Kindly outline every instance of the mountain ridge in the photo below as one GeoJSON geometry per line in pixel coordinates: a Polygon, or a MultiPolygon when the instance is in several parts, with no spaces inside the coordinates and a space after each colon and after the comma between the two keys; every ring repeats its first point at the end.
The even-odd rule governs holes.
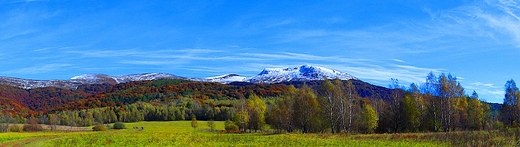
{"type": "Polygon", "coordinates": [[[215,82],[223,84],[227,84],[235,82],[260,83],[271,84],[276,83],[296,81],[308,81],[330,79],[335,79],[337,78],[343,80],[358,79],[353,76],[343,72],[318,66],[304,65],[285,68],[266,68],[258,74],[254,76],[247,77],[236,74],[227,74],[218,76],[203,78],[188,78],[166,73],[150,73],[134,74],[119,76],[111,76],[104,74],[86,74],[75,76],[68,80],[35,80],[0,76],[0,83],[25,89],[30,89],[46,87],[53,87],[75,89],[84,84],[111,84],[111,85],[136,81],[140,81],[164,79],[182,79],[203,82],[215,82]]]}

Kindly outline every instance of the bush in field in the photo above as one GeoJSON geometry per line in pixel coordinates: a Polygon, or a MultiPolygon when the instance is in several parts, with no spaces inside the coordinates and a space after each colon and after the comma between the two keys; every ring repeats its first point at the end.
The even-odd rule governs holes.
{"type": "Polygon", "coordinates": [[[215,122],[213,120],[209,120],[208,122],[207,120],[207,125],[210,129],[212,131],[216,130],[215,129],[215,122]]]}
{"type": "Polygon", "coordinates": [[[113,129],[126,129],[125,124],[122,122],[117,122],[113,125],[113,129]]]}
{"type": "Polygon", "coordinates": [[[195,129],[198,128],[198,123],[195,117],[193,117],[191,122],[191,126],[195,129]]]}
{"type": "Polygon", "coordinates": [[[22,132],[23,131],[23,127],[18,125],[11,125],[13,126],[9,126],[9,131],[12,132],[22,132]]]}
{"type": "Polygon", "coordinates": [[[43,129],[43,127],[39,124],[38,123],[36,118],[29,118],[31,119],[27,120],[23,127],[23,131],[30,132],[42,131],[43,129]]]}
{"type": "Polygon", "coordinates": [[[94,132],[95,131],[107,131],[107,128],[105,126],[101,125],[97,125],[92,128],[94,132]]]}
{"type": "Polygon", "coordinates": [[[237,131],[239,130],[239,126],[233,123],[232,121],[228,120],[225,122],[225,130],[229,132],[230,131],[237,131]]]}
{"type": "Polygon", "coordinates": [[[10,127],[7,125],[0,125],[0,132],[7,132],[10,127]]]}

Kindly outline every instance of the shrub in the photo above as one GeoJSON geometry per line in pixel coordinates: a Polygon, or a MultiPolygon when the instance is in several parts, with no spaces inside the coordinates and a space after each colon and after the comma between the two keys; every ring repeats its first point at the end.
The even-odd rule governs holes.
{"type": "Polygon", "coordinates": [[[7,125],[0,125],[0,132],[7,132],[8,130],[9,129],[7,125]]]}
{"type": "Polygon", "coordinates": [[[12,132],[22,132],[23,131],[23,127],[18,125],[11,125],[13,126],[9,126],[9,131],[12,132]]]}
{"type": "Polygon", "coordinates": [[[207,120],[207,125],[210,129],[212,131],[216,130],[215,129],[215,122],[213,120],[209,120],[208,122],[207,120]]]}
{"type": "Polygon", "coordinates": [[[198,123],[195,117],[193,117],[191,122],[191,126],[195,129],[198,128],[198,123]]]}
{"type": "Polygon", "coordinates": [[[107,128],[105,126],[101,125],[97,125],[92,128],[94,132],[95,131],[107,131],[107,128]]]}
{"type": "Polygon", "coordinates": [[[23,131],[30,132],[42,131],[43,129],[43,127],[39,124],[38,123],[36,118],[31,118],[24,124],[23,129],[23,131]]]}
{"type": "Polygon", "coordinates": [[[234,131],[232,132],[237,131],[239,130],[239,129],[238,125],[234,124],[232,121],[228,120],[225,122],[225,130],[229,132],[230,131],[234,131]]]}
{"type": "Polygon", "coordinates": [[[122,122],[116,122],[113,126],[112,128],[115,129],[126,129],[125,124],[122,122]]]}

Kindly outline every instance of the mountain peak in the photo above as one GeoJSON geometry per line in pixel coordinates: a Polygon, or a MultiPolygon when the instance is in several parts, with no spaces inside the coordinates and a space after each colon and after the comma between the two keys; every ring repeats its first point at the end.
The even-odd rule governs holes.
{"type": "Polygon", "coordinates": [[[247,78],[248,77],[244,77],[237,74],[226,74],[224,75],[223,75],[212,77],[205,78],[204,80],[208,82],[216,82],[220,83],[227,84],[234,82],[245,82],[247,78]]]}
{"type": "Polygon", "coordinates": [[[71,78],[71,80],[92,80],[104,78],[109,76],[108,75],[102,74],[82,74],[84,75],[79,75],[71,78]]]}
{"type": "MultiPolygon", "coordinates": [[[[277,83],[293,81],[306,81],[330,79],[339,79],[344,80],[357,79],[349,74],[338,71],[318,66],[304,65],[286,68],[266,68],[257,75],[250,77],[246,77],[235,74],[226,74],[224,75],[206,78],[192,78],[189,80],[205,82],[216,82],[224,84],[228,84],[234,82],[265,83],[277,83]]],[[[144,73],[142,74],[135,74],[120,76],[111,76],[103,74],[85,74],[73,77],[69,80],[35,80],[15,78],[5,77],[0,77],[0,84],[5,84],[22,88],[29,89],[53,86],[63,88],[76,89],[79,85],[88,84],[114,84],[125,83],[133,81],[158,80],[159,79],[188,79],[186,78],[164,73],[144,73]]]]}
{"type": "Polygon", "coordinates": [[[259,74],[257,76],[251,77],[249,81],[255,83],[277,83],[287,81],[301,81],[316,80],[333,79],[337,78],[343,80],[355,79],[356,78],[346,73],[340,72],[339,71],[326,68],[317,66],[305,65],[301,65],[296,67],[284,68],[266,68],[259,74]]]}

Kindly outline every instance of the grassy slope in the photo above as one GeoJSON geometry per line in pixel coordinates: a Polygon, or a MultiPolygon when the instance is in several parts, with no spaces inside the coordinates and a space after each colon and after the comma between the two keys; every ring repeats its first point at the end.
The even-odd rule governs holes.
{"type": "MultiPolygon", "coordinates": [[[[217,132],[210,132],[205,122],[199,120],[199,129],[192,129],[190,121],[178,121],[174,122],[150,122],[126,123],[128,129],[122,130],[115,130],[104,132],[71,132],[67,133],[53,132],[27,133],[0,133],[0,143],[7,143],[3,140],[18,140],[14,142],[8,142],[7,146],[14,146],[18,145],[27,146],[449,146],[446,144],[440,144],[423,141],[419,142],[411,140],[401,139],[397,140],[385,139],[352,139],[352,137],[333,135],[311,134],[280,134],[268,135],[259,133],[243,134],[221,134],[217,132]],[[131,129],[134,127],[144,127],[144,131],[131,129]]],[[[223,130],[223,122],[216,122],[217,130],[223,130]]]]}

